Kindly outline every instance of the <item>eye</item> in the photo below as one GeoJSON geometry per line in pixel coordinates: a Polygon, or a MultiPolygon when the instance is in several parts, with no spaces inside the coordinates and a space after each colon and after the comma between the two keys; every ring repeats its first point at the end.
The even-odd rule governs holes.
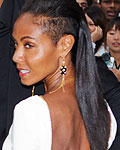
{"type": "Polygon", "coordinates": [[[81,6],[85,8],[88,7],[88,4],[83,2],[82,1],[81,6]]]}
{"type": "Polygon", "coordinates": [[[113,32],[109,32],[109,35],[114,35],[116,33],[113,32]]]}
{"type": "Polygon", "coordinates": [[[33,45],[29,43],[25,43],[25,45],[24,45],[26,49],[34,48],[33,47],[33,45]]]}
{"type": "Polygon", "coordinates": [[[14,46],[15,48],[19,45],[18,44],[15,40],[14,42],[14,46]]]}
{"type": "Polygon", "coordinates": [[[13,37],[11,40],[11,46],[15,48],[16,50],[17,45],[18,45],[15,39],[13,37]]]}
{"type": "Polygon", "coordinates": [[[94,24],[93,23],[89,23],[88,22],[89,26],[94,26],[94,24]]]}
{"type": "Polygon", "coordinates": [[[111,1],[110,0],[106,0],[103,2],[107,4],[111,3],[111,1]]]}

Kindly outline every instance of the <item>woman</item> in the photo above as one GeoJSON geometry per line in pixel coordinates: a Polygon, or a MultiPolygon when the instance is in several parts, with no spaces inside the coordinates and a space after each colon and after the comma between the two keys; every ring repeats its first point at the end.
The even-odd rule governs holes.
{"type": "Polygon", "coordinates": [[[109,46],[109,53],[106,53],[102,55],[102,57],[105,62],[110,70],[113,71],[113,72],[116,76],[119,81],[120,81],[120,17],[116,17],[110,21],[106,27],[105,34],[105,50],[107,46],[108,48],[109,46]]]}
{"type": "Polygon", "coordinates": [[[101,55],[101,52],[102,54],[105,50],[104,51],[103,41],[105,27],[107,23],[107,21],[105,15],[101,8],[98,7],[93,5],[94,6],[91,6],[85,9],[85,15],[87,20],[91,35],[92,42],[95,43],[95,51],[96,55],[101,55]]]}
{"type": "MultiPolygon", "coordinates": [[[[2,1],[0,0],[1,4],[0,13],[0,71],[1,69],[0,74],[0,150],[2,149],[2,146],[5,139],[9,131],[9,129],[12,123],[13,117],[13,112],[15,105],[23,99],[24,99],[31,95],[31,93],[32,85],[31,87],[23,86],[20,82],[20,80],[17,72],[16,67],[12,60],[12,57],[15,49],[14,48],[14,44],[11,44],[12,34],[13,29],[13,25],[15,21],[18,16],[20,10],[24,3],[24,0],[4,0],[2,1]]],[[[36,87],[35,92],[36,94],[36,92],[40,94],[44,93],[44,87],[42,83],[41,83],[36,87]]]]}
{"type": "Polygon", "coordinates": [[[92,1],[90,0],[76,0],[76,1],[79,5],[79,6],[83,8],[83,10],[92,4],[92,1]]]}
{"type": "Polygon", "coordinates": [[[90,37],[89,32],[83,11],[75,1],[65,0],[54,0],[54,4],[52,0],[27,0],[22,10],[20,15],[15,24],[13,34],[16,50],[14,54],[13,59],[19,72],[19,74],[21,81],[24,85],[34,85],[43,79],[46,89],[46,93],[42,97],[37,95],[28,98],[16,105],[14,113],[14,119],[8,136],[3,145],[3,150],[47,150],[70,150],[107,150],[112,119],[111,121],[112,114],[109,116],[106,104],[102,96],[102,92],[95,63],[95,59],[92,52],[91,38],[90,37]]]}

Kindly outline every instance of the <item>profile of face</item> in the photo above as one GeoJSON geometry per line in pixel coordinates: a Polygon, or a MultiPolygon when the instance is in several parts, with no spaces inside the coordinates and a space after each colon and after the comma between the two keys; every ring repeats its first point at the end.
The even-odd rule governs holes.
{"type": "Polygon", "coordinates": [[[120,53],[120,30],[116,29],[118,30],[115,30],[115,24],[112,29],[107,32],[106,38],[106,42],[109,47],[110,52],[113,53],[120,53]]]}
{"type": "Polygon", "coordinates": [[[76,0],[76,1],[79,5],[79,6],[83,8],[83,10],[88,7],[88,2],[85,0],[76,0]]]}
{"type": "Polygon", "coordinates": [[[88,25],[90,32],[91,33],[93,33],[95,31],[96,27],[92,19],[85,13],[85,15],[88,25]]]}
{"type": "Polygon", "coordinates": [[[101,0],[101,4],[100,4],[102,9],[104,12],[106,16],[107,20],[110,20],[116,16],[117,16],[118,13],[120,9],[120,0],[101,0]]]}
{"type": "Polygon", "coordinates": [[[21,82],[25,85],[31,85],[40,81],[54,73],[58,67],[59,54],[57,45],[53,44],[52,40],[51,39],[47,34],[43,34],[43,31],[38,24],[33,23],[33,18],[32,14],[24,14],[18,18],[14,26],[13,37],[15,41],[15,47],[16,49],[13,58],[13,60],[16,64],[17,70],[18,68],[20,79],[21,77],[21,82]]]}

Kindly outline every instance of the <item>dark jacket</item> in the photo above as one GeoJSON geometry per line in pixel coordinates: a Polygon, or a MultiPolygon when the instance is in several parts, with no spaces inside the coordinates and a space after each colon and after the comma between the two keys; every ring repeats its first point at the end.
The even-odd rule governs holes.
{"type": "Polygon", "coordinates": [[[104,97],[106,99],[110,106],[116,119],[118,125],[117,134],[115,140],[112,145],[110,149],[111,150],[119,150],[120,148],[120,83],[112,72],[112,71],[109,70],[107,66],[104,62],[101,57],[96,57],[96,60],[98,68],[98,72],[100,76],[102,84],[104,97]]]}

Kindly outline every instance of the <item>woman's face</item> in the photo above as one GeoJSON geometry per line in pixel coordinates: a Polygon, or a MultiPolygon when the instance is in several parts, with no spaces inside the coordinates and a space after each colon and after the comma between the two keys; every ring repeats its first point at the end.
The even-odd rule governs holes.
{"type": "Polygon", "coordinates": [[[76,1],[79,5],[79,6],[83,8],[83,10],[88,7],[88,3],[87,0],[76,0],[76,1]]]}
{"type": "Polygon", "coordinates": [[[24,15],[19,17],[14,26],[13,36],[15,40],[15,47],[16,49],[13,58],[13,60],[16,64],[16,66],[19,71],[19,75],[21,79],[21,82],[26,85],[31,85],[40,81],[54,73],[58,67],[58,59],[59,59],[57,46],[54,45],[52,41],[47,35],[42,33],[42,29],[40,29],[40,26],[36,24],[33,24],[33,16],[30,14],[24,14],[24,15]]]}
{"type": "Polygon", "coordinates": [[[91,33],[93,33],[95,31],[96,27],[92,19],[86,14],[85,15],[88,25],[90,32],[91,33]]]}
{"type": "Polygon", "coordinates": [[[109,50],[115,53],[119,53],[118,52],[120,53],[120,30],[115,30],[115,24],[111,30],[107,32],[107,34],[106,39],[107,37],[106,41],[108,46],[109,46],[109,50]]]}

